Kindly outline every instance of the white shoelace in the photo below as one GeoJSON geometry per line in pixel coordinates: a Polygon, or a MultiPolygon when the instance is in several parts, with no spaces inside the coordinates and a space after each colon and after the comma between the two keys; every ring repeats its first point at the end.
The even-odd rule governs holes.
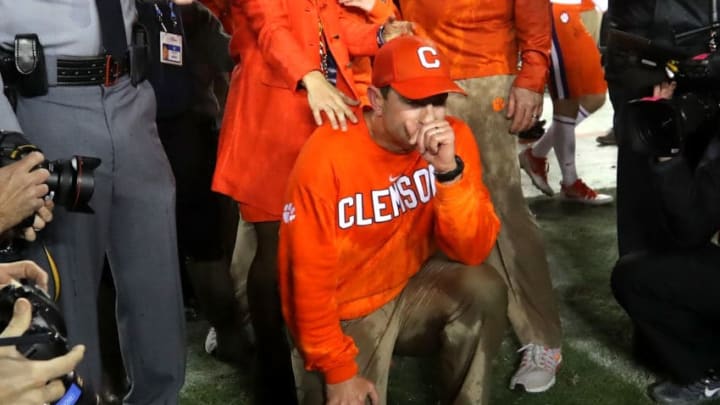
{"type": "Polygon", "coordinates": [[[519,349],[518,352],[523,352],[520,368],[524,368],[530,365],[542,368],[552,372],[556,369],[561,360],[559,356],[555,356],[558,349],[548,349],[541,345],[530,343],[519,349]]]}

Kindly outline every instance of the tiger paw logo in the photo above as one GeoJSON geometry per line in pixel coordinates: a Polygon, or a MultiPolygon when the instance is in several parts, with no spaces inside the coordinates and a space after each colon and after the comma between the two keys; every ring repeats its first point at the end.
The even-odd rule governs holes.
{"type": "Polygon", "coordinates": [[[293,221],[296,217],[296,210],[293,204],[289,203],[284,206],[283,213],[283,222],[287,224],[293,221]]]}

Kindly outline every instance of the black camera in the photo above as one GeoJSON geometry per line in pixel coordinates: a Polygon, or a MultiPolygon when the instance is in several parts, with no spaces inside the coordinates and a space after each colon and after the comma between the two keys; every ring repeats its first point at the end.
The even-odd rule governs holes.
{"type": "MultiPolygon", "coordinates": [[[[48,170],[50,175],[46,182],[50,190],[50,194],[56,204],[63,206],[69,211],[91,213],[93,212],[88,203],[94,191],[94,170],[102,163],[99,158],[80,156],[76,155],[67,160],[45,161],[38,166],[48,170]]],[[[20,159],[34,151],[42,152],[39,148],[28,141],[22,134],[15,132],[0,132],[0,167],[4,166],[20,159]]]]}
{"type": "Polygon", "coordinates": [[[720,54],[713,52],[693,55],[690,51],[617,30],[611,28],[608,40],[609,44],[620,51],[630,64],[640,68],[629,75],[645,75],[644,79],[637,77],[635,81],[651,80],[648,84],[658,84],[663,81],[677,83],[672,99],[649,97],[633,100],[624,108],[620,121],[622,137],[619,142],[629,145],[637,152],[659,156],[669,156],[681,154],[687,158],[689,162],[697,161],[705,149],[711,137],[715,136],[720,120],[720,54]]]}
{"type": "MultiPolygon", "coordinates": [[[[47,360],[64,355],[70,351],[66,338],[66,326],[61,313],[55,304],[45,292],[29,284],[11,284],[0,290],[0,330],[4,330],[12,318],[14,305],[17,299],[24,298],[32,304],[32,320],[29,329],[20,338],[6,338],[0,340],[11,341],[11,343],[0,343],[4,345],[14,344],[19,353],[31,360],[47,360]]],[[[95,405],[100,404],[98,398],[89,385],[73,371],[61,378],[66,390],[65,395],[54,404],[60,405],[95,405]]]]}

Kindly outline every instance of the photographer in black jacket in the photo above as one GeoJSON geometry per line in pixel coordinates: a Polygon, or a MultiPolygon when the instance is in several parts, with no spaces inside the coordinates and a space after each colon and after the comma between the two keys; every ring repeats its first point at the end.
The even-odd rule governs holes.
{"type": "MultiPolygon", "coordinates": [[[[666,79],[662,65],[656,70],[641,66],[618,43],[610,39],[607,43],[607,51],[605,55],[605,68],[610,98],[615,112],[615,132],[618,139],[617,189],[617,228],[619,253],[620,257],[628,253],[657,245],[667,238],[663,230],[659,227],[654,213],[644,208],[651,204],[650,186],[646,179],[650,176],[645,157],[634,152],[627,145],[627,137],[616,124],[628,101],[653,94],[653,86],[666,79]]],[[[710,31],[705,30],[691,36],[685,33],[710,25],[712,7],[716,0],[698,0],[694,1],[676,0],[610,0],[608,12],[609,28],[618,30],[650,39],[659,44],[680,48],[694,55],[709,51],[710,31]]]]}
{"type": "MultiPolygon", "coordinates": [[[[671,378],[650,386],[649,395],[658,402],[668,404],[695,404],[720,397],[720,380],[714,370],[720,370],[720,328],[717,321],[720,317],[716,286],[720,284],[720,247],[717,243],[717,233],[720,228],[720,130],[720,116],[716,108],[699,130],[674,139],[683,139],[682,144],[672,141],[673,136],[660,136],[656,133],[648,146],[636,141],[626,145],[641,161],[649,176],[645,180],[648,185],[648,205],[644,210],[654,215],[664,241],[622,255],[612,274],[612,292],[633,321],[645,347],[654,357],[655,361],[671,378]]],[[[626,106],[626,110],[651,107],[646,118],[654,117],[658,122],[673,122],[672,118],[664,119],[655,114],[665,108],[657,100],[644,105],[626,106]]],[[[655,97],[670,99],[675,87],[675,82],[655,86],[655,97]]],[[[636,131],[622,123],[628,137],[637,136],[636,131]]],[[[628,113],[625,119],[630,120],[639,118],[628,113]]],[[[678,110],[677,96],[672,105],[678,110]]]]}
{"type": "MultiPolygon", "coordinates": [[[[612,287],[617,300],[627,311],[635,326],[634,343],[635,355],[646,364],[666,371],[672,379],[652,386],[649,394],[659,403],[692,404],[718,397],[720,384],[711,369],[720,369],[720,346],[714,346],[720,336],[716,323],[720,308],[715,299],[714,279],[720,275],[720,248],[710,242],[712,236],[720,227],[720,164],[718,155],[717,116],[688,139],[706,143],[680,154],[674,146],[663,151],[638,148],[627,123],[628,111],[633,108],[627,101],[647,96],[659,96],[676,100],[684,92],[673,91],[675,84],[669,84],[665,60],[658,59],[655,68],[642,61],[648,56],[626,47],[627,43],[613,40],[612,36],[608,39],[605,66],[611,101],[615,110],[615,130],[618,137],[617,226],[620,259],[613,272],[612,287]],[[713,136],[709,142],[704,136],[713,136]]],[[[714,51],[716,29],[710,25],[717,13],[717,1],[647,0],[628,1],[610,0],[609,11],[610,28],[649,39],[656,45],[677,49],[688,56],[714,51]]],[[[663,121],[648,114],[646,123],[663,121]]]]}

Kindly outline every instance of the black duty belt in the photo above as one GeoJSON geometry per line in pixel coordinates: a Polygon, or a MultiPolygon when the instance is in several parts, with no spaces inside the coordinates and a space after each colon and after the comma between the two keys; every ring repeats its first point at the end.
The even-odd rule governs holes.
{"type": "Polygon", "coordinates": [[[66,59],[57,59],[57,84],[63,86],[76,86],[99,85],[112,86],[121,77],[126,74],[130,73],[130,64],[127,56],[118,61],[108,55],[103,57],[89,57],[66,59]]]}

